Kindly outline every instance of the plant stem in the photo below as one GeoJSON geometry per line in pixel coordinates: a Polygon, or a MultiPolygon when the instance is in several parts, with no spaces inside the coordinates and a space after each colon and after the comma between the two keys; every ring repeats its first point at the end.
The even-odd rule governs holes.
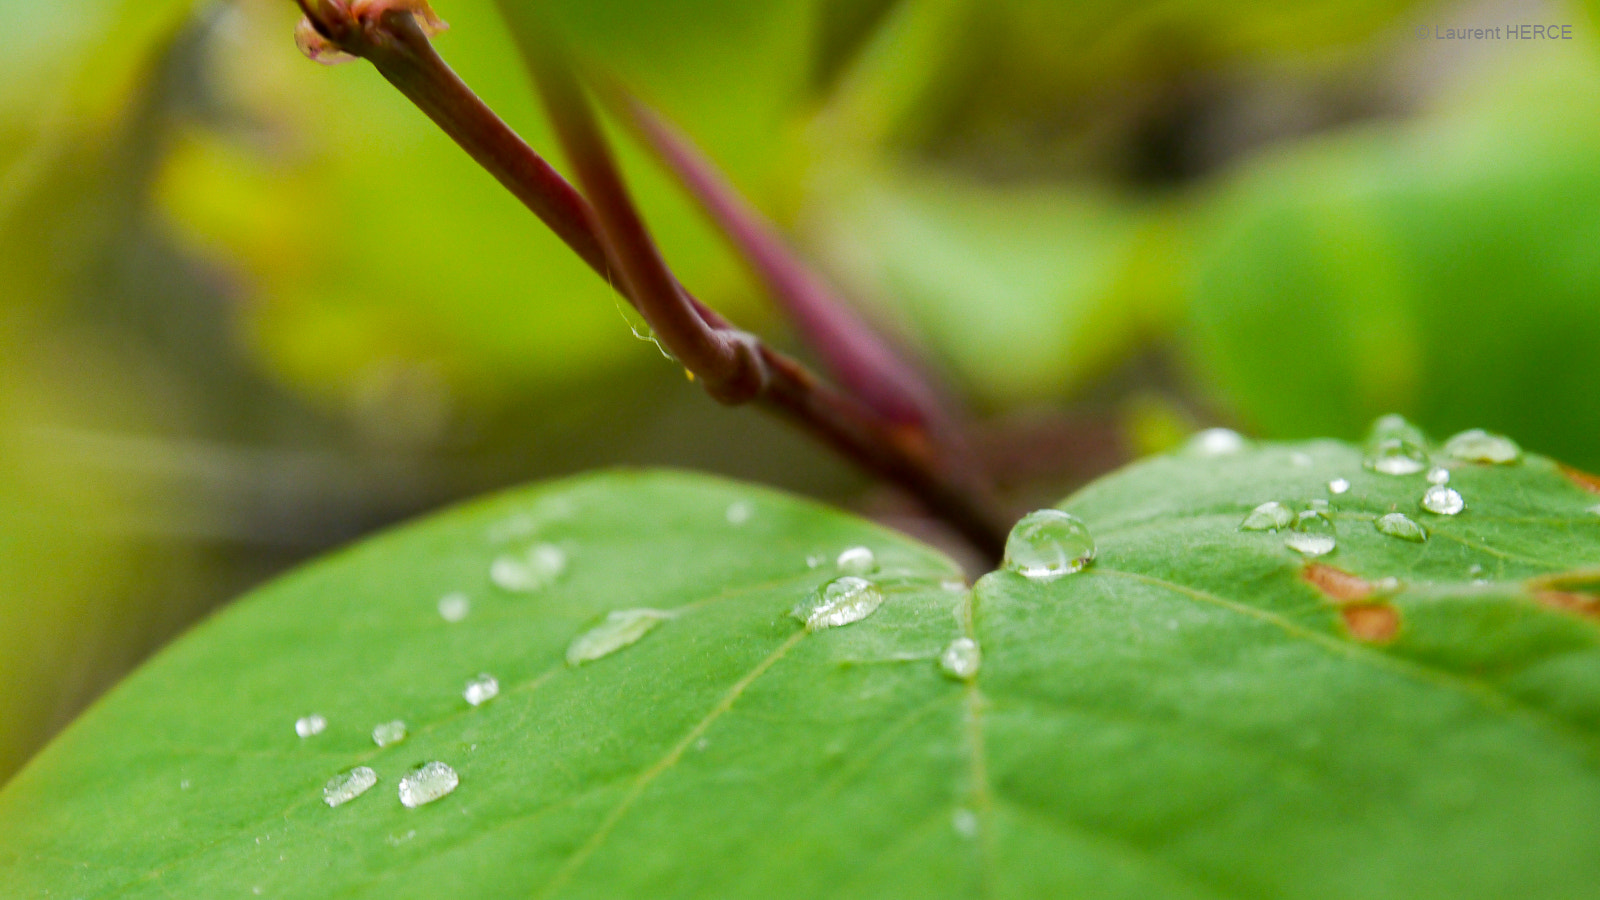
{"type": "Polygon", "coordinates": [[[589,198],[579,193],[470,90],[437,54],[413,13],[418,0],[374,0],[355,11],[342,0],[298,0],[317,33],[345,52],[365,59],[639,310],[665,345],[719,402],[755,402],[798,425],[870,471],[908,490],[992,558],[999,556],[1010,523],[978,470],[943,453],[920,426],[893,421],[872,407],[824,383],[797,362],[735,328],[683,290],[662,259],[632,203],[569,66],[553,47],[527,48],[558,130],[589,198]]]}

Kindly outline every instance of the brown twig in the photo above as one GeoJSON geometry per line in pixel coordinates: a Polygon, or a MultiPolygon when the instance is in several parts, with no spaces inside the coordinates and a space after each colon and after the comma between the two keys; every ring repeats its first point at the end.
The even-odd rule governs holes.
{"type": "Polygon", "coordinates": [[[364,58],[638,308],[664,345],[723,403],[756,402],[804,428],[872,472],[907,489],[991,557],[999,555],[1009,523],[979,472],[941,450],[921,427],[891,420],[866,404],[818,380],[799,363],[735,328],[683,290],[662,259],[632,203],[581,91],[558,50],[552,46],[524,47],[587,198],[572,187],[467,87],[434,50],[422,26],[435,21],[422,0],[298,0],[314,37],[327,42],[327,48],[364,58]]]}

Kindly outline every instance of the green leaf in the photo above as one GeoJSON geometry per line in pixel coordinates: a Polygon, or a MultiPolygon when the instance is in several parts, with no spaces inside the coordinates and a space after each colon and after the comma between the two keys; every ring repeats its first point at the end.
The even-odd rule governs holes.
{"type": "Polygon", "coordinates": [[[902,538],[798,500],[686,474],[605,474],[505,496],[381,537],[263,589],[169,649],[74,726],[0,795],[0,881],[22,896],[249,896],[433,897],[624,896],[1595,897],[1600,874],[1600,680],[1593,575],[1551,578],[1600,559],[1600,518],[1575,478],[1541,457],[1510,466],[1452,465],[1451,481],[1468,503],[1455,518],[1420,512],[1424,478],[1371,475],[1348,445],[1318,443],[1151,459],[1095,484],[1065,504],[1098,535],[1099,558],[1083,573],[1045,582],[995,572],[970,591],[952,589],[953,565],[902,538]],[[835,574],[833,556],[856,543],[875,550],[885,602],[860,623],[809,632],[790,613],[835,574]],[[1236,530],[1253,506],[1274,499],[1298,506],[1330,498],[1340,546],[1311,568],[1274,533],[1236,530]],[[619,651],[575,666],[564,659],[569,642],[620,609],[662,610],[619,651]],[[395,797],[399,776],[430,759],[454,766],[460,786],[436,803],[408,810],[395,797]],[[492,560],[510,551],[557,580],[534,593],[506,593],[490,582],[492,560]],[[941,675],[935,657],[964,631],[980,640],[983,666],[970,684],[941,675]],[[330,810],[320,792],[331,775],[368,764],[381,780],[369,793],[330,810]],[[1377,533],[1372,520],[1397,508],[1424,522],[1431,536],[1421,545],[1377,533]],[[499,677],[500,696],[474,709],[460,691],[480,671],[499,677]],[[378,750],[367,732],[394,717],[410,725],[406,741],[378,750]],[[452,625],[434,607],[452,592],[468,594],[471,613],[452,625]],[[328,717],[325,733],[300,739],[293,721],[313,711],[328,717]],[[1360,587],[1394,576],[1401,585],[1359,599],[1360,587]],[[538,542],[562,549],[565,568],[528,547],[538,542]],[[1353,487],[1331,498],[1324,485],[1338,476],[1353,487]]]}

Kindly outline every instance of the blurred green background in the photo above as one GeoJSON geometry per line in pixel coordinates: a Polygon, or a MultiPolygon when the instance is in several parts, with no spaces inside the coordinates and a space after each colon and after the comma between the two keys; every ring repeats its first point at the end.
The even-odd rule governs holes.
{"type": "MultiPolygon", "coordinates": [[[[1048,0],[552,0],[543,5],[587,60],[615,74],[689,131],[867,312],[933,363],[972,410],[977,441],[1018,505],[1046,503],[1096,474],[1215,422],[1267,437],[1357,436],[1376,414],[1399,410],[1438,434],[1483,425],[1584,468],[1600,462],[1600,48],[1583,7],[1555,4],[1052,2],[1048,0]],[[1439,40],[1436,27],[1571,26],[1568,40],[1439,40]]],[[[717,408],[631,329],[609,290],[364,64],[324,70],[295,53],[291,0],[0,0],[0,532],[0,779],[138,660],[212,607],[287,566],[396,520],[496,487],[607,464],[677,464],[777,484],[917,529],[904,503],[759,413],[717,408]]],[[[738,260],[644,153],[621,153],[645,212],[682,279],[711,304],[784,346],[794,342],[738,260]]],[[[511,42],[532,0],[436,0],[453,29],[436,41],[448,61],[538,148],[553,145],[511,42]]]]}

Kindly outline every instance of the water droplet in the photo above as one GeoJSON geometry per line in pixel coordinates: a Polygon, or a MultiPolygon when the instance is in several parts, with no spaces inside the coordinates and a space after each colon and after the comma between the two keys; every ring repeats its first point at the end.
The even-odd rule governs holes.
{"type": "Polygon", "coordinates": [[[1050,579],[1083,571],[1096,556],[1096,547],[1087,526],[1074,515],[1056,509],[1046,509],[1029,513],[1014,526],[1006,542],[1003,568],[1031,579],[1050,579]]]}
{"type": "Polygon", "coordinates": [[[377,783],[379,777],[371,767],[359,766],[334,777],[327,782],[324,788],[324,799],[328,806],[337,807],[363,794],[377,783]]]}
{"type": "Polygon", "coordinates": [[[1450,474],[1449,470],[1441,466],[1435,465],[1428,469],[1425,477],[1430,484],[1439,485],[1448,483],[1450,479],[1450,474]]]}
{"type": "Polygon", "coordinates": [[[797,607],[791,614],[804,623],[808,632],[855,623],[871,615],[883,602],[884,596],[879,588],[871,582],[859,577],[846,575],[830,581],[817,590],[810,601],[797,607]]]}
{"type": "Polygon", "coordinates": [[[1427,465],[1427,456],[1421,445],[1402,438],[1387,438],[1378,441],[1371,446],[1363,460],[1364,467],[1377,473],[1395,476],[1409,475],[1422,471],[1427,465]]]}
{"type": "Polygon", "coordinates": [[[1399,439],[1419,445],[1426,445],[1427,439],[1423,431],[1417,426],[1399,414],[1387,414],[1376,419],[1370,427],[1368,434],[1368,443],[1374,443],[1386,439],[1399,439]]]}
{"type": "Polygon", "coordinates": [[[1387,576],[1373,581],[1371,587],[1373,595],[1381,597],[1389,597],[1399,592],[1403,586],[1401,581],[1395,576],[1387,576]]]}
{"type": "Polygon", "coordinates": [[[1341,495],[1349,491],[1351,487],[1351,483],[1346,478],[1337,478],[1328,482],[1327,488],[1330,493],[1336,495],[1341,495]]]}
{"type": "Polygon", "coordinates": [[[1269,501],[1254,508],[1238,527],[1242,531],[1275,531],[1289,527],[1295,518],[1293,511],[1279,501],[1269,501]]]}
{"type": "Polygon", "coordinates": [[[1468,574],[1474,576],[1481,575],[1484,570],[1482,564],[1474,564],[1469,567],[1468,574]]]}
{"type": "Polygon", "coordinates": [[[821,555],[807,555],[806,562],[809,569],[815,569],[819,567],[826,561],[826,557],[821,555]]]}
{"type": "Polygon", "coordinates": [[[1600,516],[1600,504],[1586,508],[1588,513],[1600,516]]]}
{"type": "Polygon", "coordinates": [[[468,681],[463,692],[464,699],[474,707],[478,706],[494,698],[498,695],[500,688],[498,680],[492,675],[487,673],[482,673],[468,681]]]}
{"type": "Polygon", "coordinates": [[[726,510],[725,516],[728,523],[735,526],[742,525],[750,519],[754,511],[753,504],[746,501],[738,501],[729,505],[726,510]]]}
{"type": "Polygon", "coordinates": [[[1191,455],[1205,457],[1216,457],[1237,454],[1246,448],[1248,442],[1238,433],[1228,428],[1209,428],[1194,434],[1186,444],[1186,451],[1191,455]]]}
{"type": "Polygon", "coordinates": [[[380,747],[390,746],[404,740],[407,735],[407,726],[402,720],[393,720],[375,726],[372,733],[373,740],[380,747]]]}
{"type": "Polygon", "coordinates": [[[312,714],[295,720],[295,731],[300,738],[307,738],[321,733],[327,728],[327,720],[321,714],[312,714]]]}
{"type": "Polygon", "coordinates": [[[1442,453],[1453,458],[1468,461],[1493,464],[1510,464],[1520,461],[1523,452],[1516,442],[1506,436],[1487,432],[1482,429],[1471,429],[1459,433],[1448,439],[1442,447],[1442,453]]]}
{"type": "Polygon", "coordinates": [[[602,658],[637,642],[663,621],[673,617],[674,613],[656,609],[638,608],[610,612],[602,623],[576,637],[569,645],[565,655],[568,664],[574,666],[602,658]]]}
{"type": "Polygon", "coordinates": [[[191,781],[187,779],[183,779],[180,783],[180,790],[186,791],[190,789],[191,785],[191,781]]]}
{"type": "Polygon", "coordinates": [[[567,562],[566,555],[559,547],[545,542],[529,547],[526,551],[502,555],[493,561],[490,571],[490,579],[504,590],[518,592],[536,592],[554,583],[565,570],[567,562]]]}
{"type": "Polygon", "coordinates": [[[1319,498],[1313,498],[1308,503],[1308,507],[1313,510],[1327,511],[1331,508],[1329,500],[1319,498]]]}
{"type": "Polygon", "coordinates": [[[431,761],[409,772],[400,779],[398,790],[400,800],[405,807],[414,808],[437,800],[451,793],[459,785],[459,775],[448,765],[439,761],[431,761]]]}
{"type": "Polygon", "coordinates": [[[1293,519],[1293,529],[1298,532],[1326,534],[1331,535],[1335,533],[1334,522],[1325,509],[1321,508],[1311,508],[1298,513],[1293,519]]]}
{"type": "Polygon", "coordinates": [[[952,827],[961,837],[969,839],[974,838],[978,835],[980,824],[978,817],[971,809],[959,808],[952,813],[952,827]]]}
{"type": "Polygon", "coordinates": [[[1420,504],[1423,509],[1429,512],[1440,515],[1455,515],[1461,512],[1465,507],[1465,502],[1461,494],[1452,488],[1444,485],[1433,485],[1425,492],[1421,500],[1420,504]]]}
{"type": "Polygon", "coordinates": [[[454,623],[462,621],[470,613],[470,599],[463,593],[455,592],[440,598],[437,605],[439,615],[447,622],[454,623]]]}
{"type": "Polygon", "coordinates": [[[981,649],[976,641],[967,637],[958,637],[950,642],[942,652],[939,658],[939,666],[946,675],[958,680],[969,680],[976,675],[981,664],[981,649]]]}
{"type": "Polygon", "coordinates": [[[861,576],[867,575],[877,572],[879,567],[874,553],[871,549],[864,546],[855,546],[842,551],[837,558],[836,565],[839,570],[847,574],[861,576]]]}
{"type": "Polygon", "coordinates": [[[1332,535],[1318,534],[1293,533],[1285,538],[1285,545],[1303,555],[1311,557],[1323,556],[1333,551],[1336,546],[1336,540],[1332,535]]]}
{"type": "Polygon", "coordinates": [[[1404,514],[1396,512],[1384,515],[1375,520],[1374,525],[1376,529],[1383,534],[1409,541],[1420,543],[1426,541],[1428,536],[1425,528],[1404,514]]]}

